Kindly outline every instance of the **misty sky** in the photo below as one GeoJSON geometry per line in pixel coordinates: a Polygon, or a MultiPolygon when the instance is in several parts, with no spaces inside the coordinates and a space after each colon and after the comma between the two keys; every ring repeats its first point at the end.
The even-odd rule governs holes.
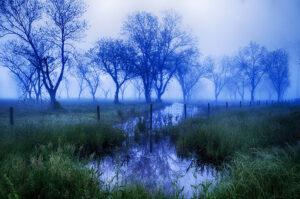
{"type": "MultiPolygon", "coordinates": [[[[103,37],[120,37],[120,33],[122,25],[127,15],[135,11],[148,11],[160,16],[166,10],[172,9],[182,16],[183,20],[183,28],[197,38],[198,46],[203,57],[209,55],[219,57],[226,54],[233,55],[241,47],[245,46],[251,41],[255,41],[271,50],[278,48],[284,48],[289,52],[290,58],[290,63],[291,85],[287,93],[286,97],[295,97],[297,93],[297,70],[299,66],[300,50],[300,0],[86,0],[88,7],[85,16],[89,26],[86,36],[78,46],[84,50],[89,49],[93,45],[95,41],[103,37]]],[[[18,96],[18,91],[13,79],[12,80],[7,70],[0,67],[0,97],[10,98],[18,96]]],[[[213,98],[213,91],[211,83],[207,81],[201,81],[198,91],[198,97],[213,98]]],[[[175,91],[180,88],[174,80],[169,86],[169,88],[163,97],[181,98],[181,92],[175,91]]],[[[111,85],[109,78],[102,78],[102,84],[105,88],[111,85]]],[[[71,97],[76,97],[77,93],[75,82],[71,87],[71,97]]],[[[129,89],[126,95],[128,97],[134,97],[133,90],[129,89]]],[[[102,97],[103,95],[99,89],[97,97],[102,97]]],[[[262,90],[264,88],[259,88],[258,92],[262,90]]],[[[59,93],[64,97],[65,93],[59,93]]]]}

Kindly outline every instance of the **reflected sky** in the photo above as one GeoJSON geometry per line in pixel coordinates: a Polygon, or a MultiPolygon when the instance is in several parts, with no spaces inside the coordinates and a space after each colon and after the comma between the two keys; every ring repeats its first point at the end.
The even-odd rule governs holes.
{"type": "MultiPolygon", "coordinates": [[[[94,169],[100,174],[100,180],[106,184],[111,186],[116,184],[117,181],[116,176],[118,171],[120,184],[127,183],[142,183],[146,188],[151,189],[159,187],[168,192],[171,192],[175,187],[180,188],[184,187],[183,194],[186,196],[191,196],[193,192],[191,185],[197,185],[202,182],[213,181],[218,173],[213,165],[201,163],[195,158],[182,158],[177,154],[175,145],[170,140],[168,136],[161,139],[155,139],[153,135],[151,142],[149,135],[140,136],[140,139],[134,140],[132,132],[138,121],[138,118],[133,118],[118,127],[123,128],[130,135],[128,143],[124,143],[124,147],[119,150],[115,156],[107,156],[100,160],[90,162],[88,165],[89,168],[94,169]]],[[[153,113],[154,129],[157,130],[168,125],[173,125],[184,119],[184,105],[179,103],[175,103],[161,110],[155,111],[153,113]],[[165,122],[165,118],[169,118],[167,123],[165,122]]],[[[202,113],[202,107],[188,106],[188,112],[190,116],[202,113]]]]}

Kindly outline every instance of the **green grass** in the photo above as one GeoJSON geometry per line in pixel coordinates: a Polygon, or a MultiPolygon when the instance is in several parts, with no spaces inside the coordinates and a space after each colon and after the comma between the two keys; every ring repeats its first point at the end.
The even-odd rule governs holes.
{"type": "Polygon", "coordinates": [[[166,132],[171,134],[173,138],[177,143],[177,149],[179,153],[185,154],[189,152],[195,152],[217,163],[220,163],[227,159],[230,159],[237,152],[249,151],[252,148],[264,148],[274,146],[283,146],[287,143],[295,143],[300,137],[300,109],[283,107],[284,108],[275,107],[271,108],[251,109],[223,111],[210,117],[209,119],[200,117],[188,119],[188,120],[166,132]]]}
{"type": "Polygon", "coordinates": [[[238,153],[229,165],[227,169],[230,169],[230,177],[221,178],[217,181],[216,185],[206,196],[206,198],[281,198],[300,198],[300,144],[293,146],[289,146],[285,149],[281,148],[273,148],[261,150],[252,150],[251,153],[238,153]]]}
{"type": "MultiPolygon", "coordinates": [[[[90,159],[114,152],[116,148],[121,146],[125,138],[121,131],[111,126],[124,121],[128,118],[145,114],[150,109],[148,104],[125,104],[117,106],[108,103],[101,105],[101,122],[96,122],[95,104],[88,104],[76,105],[62,103],[65,110],[58,112],[50,112],[33,107],[31,112],[26,108],[16,107],[16,124],[13,128],[9,128],[8,121],[7,106],[0,106],[0,198],[161,198],[181,198],[180,191],[175,189],[173,193],[166,193],[160,189],[148,190],[141,185],[137,184],[112,185],[109,187],[99,180],[98,174],[85,166],[90,159]]],[[[226,111],[220,110],[209,118],[201,117],[191,118],[174,127],[169,127],[159,132],[169,135],[176,144],[178,153],[185,155],[194,152],[206,161],[211,161],[218,164],[224,173],[214,182],[207,182],[200,185],[195,188],[194,198],[300,198],[300,107],[263,107],[248,109],[234,109],[226,111]]],[[[141,121],[137,128],[140,132],[145,128],[141,121]]],[[[154,105],[154,108],[160,108],[165,105],[154,105]]]]}
{"type": "Polygon", "coordinates": [[[172,128],[165,132],[170,134],[177,145],[178,152],[182,154],[197,153],[202,159],[216,163],[223,172],[223,175],[219,176],[216,182],[208,182],[201,185],[195,193],[194,198],[300,198],[300,111],[299,107],[266,107],[264,108],[259,108],[225,111],[221,111],[213,115],[209,118],[192,118],[184,122],[178,126],[172,128]]]}
{"type": "Polygon", "coordinates": [[[22,198],[50,198],[70,198],[74,199],[89,198],[91,199],[100,198],[168,198],[159,188],[150,192],[140,185],[131,185],[113,186],[110,189],[99,181],[99,177],[96,172],[85,167],[84,163],[87,162],[81,160],[75,152],[76,150],[73,145],[60,145],[59,147],[55,147],[50,143],[47,145],[41,145],[32,153],[27,157],[25,157],[20,154],[9,154],[3,161],[0,166],[0,198],[9,198],[13,199],[22,198]]]}
{"type": "MultiPolygon", "coordinates": [[[[125,138],[124,133],[120,130],[111,126],[124,121],[130,117],[146,114],[149,110],[149,105],[140,103],[139,104],[131,103],[114,106],[112,103],[105,102],[100,104],[101,112],[101,122],[96,122],[96,104],[62,103],[64,110],[56,111],[51,111],[34,105],[26,106],[12,102],[0,105],[0,198],[108,198],[133,198],[150,198],[154,196],[157,198],[163,198],[164,194],[160,191],[150,192],[139,185],[126,185],[126,187],[119,187],[109,191],[106,186],[99,181],[99,177],[95,171],[91,170],[85,166],[90,159],[114,152],[117,147],[121,147],[125,138]],[[8,111],[8,107],[10,103],[14,105],[15,123],[13,127],[9,127],[8,111]]],[[[154,109],[162,108],[166,104],[155,104],[154,109]]]]}

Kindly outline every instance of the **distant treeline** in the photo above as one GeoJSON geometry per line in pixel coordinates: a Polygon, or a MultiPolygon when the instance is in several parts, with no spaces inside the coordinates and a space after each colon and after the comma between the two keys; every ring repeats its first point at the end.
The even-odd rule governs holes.
{"type": "Polygon", "coordinates": [[[119,104],[119,92],[123,96],[128,83],[132,83],[137,92],[139,97],[143,94],[147,103],[152,101],[151,94],[155,90],[157,101],[161,101],[171,79],[176,79],[180,85],[184,101],[188,101],[191,97],[194,88],[201,78],[210,79],[214,85],[215,100],[226,86],[234,96],[238,95],[244,101],[245,89],[249,88],[252,102],[255,98],[255,91],[264,76],[269,81],[273,91],[277,94],[277,100],[281,100],[289,84],[288,55],[284,49],[269,51],[264,47],[254,42],[250,42],[248,46],[240,49],[235,55],[225,56],[221,59],[201,56],[197,45],[196,38],[182,28],[181,17],[173,11],[167,11],[161,18],[147,12],[134,12],[125,19],[121,28],[122,38],[100,38],[88,52],[83,52],[75,48],[76,42],[80,42],[84,37],[84,32],[87,28],[87,22],[81,18],[86,11],[86,7],[83,0],[48,0],[44,1],[38,0],[2,0],[0,4],[0,37],[3,41],[0,58],[3,67],[8,68],[15,79],[21,91],[24,99],[34,100],[38,103],[44,96],[49,96],[52,108],[58,108],[59,104],[56,99],[58,89],[65,83],[67,95],[69,91],[69,77],[75,77],[78,83],[79,91],[78,95],[79,99],[84,90],[88,89],[94,101],[97,90],[102,89],[106,98],[110,91],[102,86],[100,81],[103,73],[111,77],[115,85],[115,93],[114,102],[119,104]]]}

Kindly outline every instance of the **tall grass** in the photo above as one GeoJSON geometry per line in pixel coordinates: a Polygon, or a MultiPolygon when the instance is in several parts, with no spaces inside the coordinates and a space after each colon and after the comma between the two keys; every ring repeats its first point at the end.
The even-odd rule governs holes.
{"type": "Polygon", "coordinates": [[[230,172],[230,176],[219,180],[216,185],[207,196],[207,198],[282,198],[300,198],[300,144],[293,146],[289,146],[285,149],[279,148],[275,148],[254,150],[250,153],[238,153],[236,156],[228,166],[230,172]]]}
{"type": "Polygon", "coordinates": [[[50,125],[24,125],[21,127],[14,129],[10,132],[5,132],[0,135],[0,160],[8,154],[13,153],[20,153],[24,155],[32,153],[35,149],[37,147],[41,145],[45,145],[51,142],[54,146],[58,147],[59,144],[71,144],[75,146],[76,151],[81,153],[81,155],[87,155],[94,153],[97,155],[102,155],[108,152],[113,149],[117,146],[120,146],[125,138],[123,133],[119,130],[108,126],[104,124],[90,123],[81,123],[83,124],[70,125],[60,125],[56,126],[50,125]]]}
{"type": "MultiPolygon", "coordinates": [[[[8,116],[6,110],[0,109],[0,198],[108,198],[163,198],[164,194],[158,190],[153,192],[148,191],[139,185],[129,185],[112,190],[108,190],[104,184],[100,181],[97,173],[85,166],[89,159],[113,152],[116,147],[121,147],[125,138],[124,133],[120,130],[112,127],[112,125],[125,120],[130,117],[147,113],[149,106],[145,104],[133,105],[105,106],[101,109],[101,122],[96,122],[95,106],[74,108],[56,112],[49,112],[43,109],[40,113],[36,108],[33,112],[17,107],[15,114],[15,126],[10,128],[8,125],[8,116]]],[[[166,105],[156,105],[155,108],[161,108],[166,105]]]]}
{"type": "Polygon", "coordinates": [[[189,152],[195,152],[213,161],[220,163],[227,159],[229,159],[237,152],[246,152],[253,148],[264,148],[274,146],[283,146],[287,143],[295,143],[300,137],[300,111],[286,108],[264,108],[260,109],[252,109],[225,111],[214,115],[208,119],[199,117],[190,119],[184,122],[178,126],[171,129],[169,132],[177,144],[177,149],[179,153],[185,154],[189,152]]]}

